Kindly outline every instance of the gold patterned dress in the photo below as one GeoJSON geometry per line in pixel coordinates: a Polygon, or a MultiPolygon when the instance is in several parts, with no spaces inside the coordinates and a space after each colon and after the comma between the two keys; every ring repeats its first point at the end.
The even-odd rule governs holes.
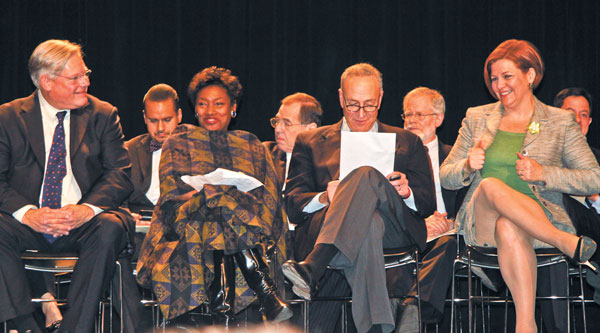
{"type": "MultiPolygon", "coordinates": [[[[285,243],[286,227],[281,202],[281,187],[277,182],[277,176],[269,154],[255,135],[242,131],[210,131],[191,125],[180,125],[163,146],[159,171],[161,195],[155,208],[150,228],[144,240],[137,266],[139,285],[153,289],[163,314],[169,320],[195,308],[207,300],[207,290],[214,276],[213,250],[222,250],[226,255],[257,247],[264,253],[268,249],[277,249],[275,261],[282,264],[286,251],[285,243]],[[198,175],[210,173],[218,168],[242,172],[261,181],[264,185],[247,192],[240,191],[235,186],[206,184],[203,189],[186,200],[181,197],[194,189],[180,179],[185,175],[198,175]]],[[[248,287],[240,270],[236,268],[236,293],[234,311],[239,312],[249,305],[255,298],[253,291],[248,287]]]]}

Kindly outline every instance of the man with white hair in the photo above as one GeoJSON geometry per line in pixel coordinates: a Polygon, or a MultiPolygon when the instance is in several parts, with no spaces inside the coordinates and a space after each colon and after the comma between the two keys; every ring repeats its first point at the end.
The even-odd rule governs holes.
{"type": "MultiPolygon", "coordinates": [[[[29,69],[32,80],[38,89],[28,97],[18,99],[0,106],[0,258],[0,322],[11,320],[18,331],[43,332],[32,316],[31,292],[20,257],[26,249],[53,253],[76,252],[79,258],[73,274],[67,300],[68,307],[59,330],[74,332],[93,332],[99,301],[115,272],[115,261],[130,254],[132,246],[133,219],[117,208],[133,189],[129,177],[130,162],[123,144],[123,136],[116,107],[87,94],[91,70],[83,62],[83,53],[79,45],[65,40],[48,40],[37,46],[29,59],[29,69]]],[[[134,306],[123,315],[126,329],[133,332],[138,321],[138,308],[134,306]]],[[[140,304],[136,289],[126,291],[130,297],[124,304],[140,304]]],[[[133,279],[130,264],[123,266],[123,279],[133,279]]]]}

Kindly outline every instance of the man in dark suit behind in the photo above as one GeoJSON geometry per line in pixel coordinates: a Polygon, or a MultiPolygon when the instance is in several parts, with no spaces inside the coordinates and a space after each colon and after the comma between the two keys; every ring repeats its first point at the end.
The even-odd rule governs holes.
{"type": "MultiPolygon", "coordinates": [[[[597,242],[600,241],[600,200],[598,194],[583,197],[579,197],[563,194],[563,202],[565,209],[575,228],[578,235],[589,236],[597,242]]],[[[584,88],[576,87],[562,89],[555,97],[554,106],[573,112],[576,121],[579,125],[583,136],[587,135],[592,120],[591,116],[592,108],[592,97],[584,88]]],[[[552,300],[540,302],[544,324],[548,332],[567,332],[569,328],[566,315],[568,303],[564,300],[552,300]]],[[[563,291],[567,289],[564,277],[567,273],[564,265],[554,265],[540,268],[538,275],[538,290],[541,292],[545,290],[563,291]]],[[[588,270],[586,276],[588,281],[597,289],[596,294],[600,295],[600,280],[597,275],[588,270]]],[[[600,150],[594,147],[590,147],[596,158],[600,162],[600,150]]],[[[590,260],[599,262],[600,254],[596,253],[590,260]]]]}
{"type": "Polygon", "coordinates": [[[295,257],[303,262],[288,261],[282,267],[285,275],[293,284],[293,290],[300,297],[310,299],[317,293],[317,283],[323,275],[328,264],[342,268],[352,290],[352,312],[354,321],[359,332],[381,328],[385,333],[395,327],[386,287],[383,257],[383,249],[416,245],[421,249],[425,249],[426,230],[423,218],[432,214],[435,208],[433,180],[430,169],[426,150],[418,136],[400,128],[389,126],[377,121],[377,117],[383,94],[381,73],[370,64],[362,63],[347,68],[341,76],[339,99],[344,115],[343,119],[334,125],[321,127],[298,135],[294,148],[286,188],[286,209],[291,222],[297,224],[295,250],[295,257]],[[341,131],[366,132],[383,132],[395,134],[395,155],[393,172],[384,176],[372,167],[361,167],[353,171],[343,179],[339,181],[341,136],[341,131]]]}
{"type": "Polygon", "coordinates": [[[320,103],[313,97],[304,93],[299,92],[288,96],[281,100],[281,105],[275,117],[270,119],[270,124],[274,129],[275,141],[267,141],[263,143],[272,156],[277,173],[279,182],[283,188],[286,179],[292,152],[296,139],[297,135],[308,130],[316,128],[321,125],[322,109],[320,103]]]}
{"type": "MultiPolygon", "coordinates": [[[[143,101],[143,117],[148,133],[140,135],[124,143],[131,161],[131,180],[133,184],[133,191],[125,203],[134,218],[137,227],[147,228],[150,224],[150,217],[160,195],[159,167],[162,150],[162,145],[182,120],[182,113],[180,108],[178,95],[174,88],[166,84],[161,83],[150,88],[144,96],[143,101]]],[[[136,250],[132,260],[136,261],[139,256],[141,245],[147,232],[140,231],[135,233],[135,240],[136,250]]]]}
{"type": "Polygon", "coordinates": [[[130,140],[125,143],[132,164],[131,173],[131,178],[133,185],[133,191],[126,202],[135,219],[137,225],[146,225],[140,214],[146,211],[152,211],[160,195],[158,170],[163,143],[182,120],[182,114],[177,93],[170,85],[160,83],[150,88],[143,98],[143,117],[148,133],[140,135],[130,140]]]}
{"type": "MultiPolygon", "coordinates": [[[[133,220],[127,215],[117,211],[120,204],[132,190],[129,175],[130,162],[123,144],[123,136],[116,107],[87,94],[90,71],[84,63],[80,46],[69,41],[49,40],[38,45],[29,61],[30,76],[38,89],[31,95],[0,106],[0,258],[0,322],[11,320],[19,331],[41,332],[32,315],[31,294],[20,257],[23,251],[30,249],[46,252],[77,252],[79,258],[72,277],[72,282],[67,299],[68,307],[59,330],[74,332],[92,332],[100,298],[115,272],[115,261],[131,247],[131,240],[128,234],[133,220]]],[[[127,291],[129,298],[126,302],[125,325],[134,331],[139,309],[135,306],[128,308],[128,304],[139,304],[139,297],[135,289],[127,291]]],[[[123,279],[134,281],[130,265],[124,265],[123,279]]]]}
{"type": "MultiPolygon", "coordinates": [[[[445,102],[443,96],[436,90],[424,87],[418,87],[409,92],[404,98],[403,109],[404,128],[419,136],[427,148],[434,179],[436,194],[436,211],[424,220],[427,227],[428,238],[435,237],[454,229],[453,220],[460,205],[457,201],[457,191],[446,190],[440,186],[439,173],[439,167],[448,155],[451,149],[450,145],[443,144],[436,135],[436,129],[443,124],[445,112],[445,102]]],[[[427,242],[427,250],[420,254],[423,262],[420,275],[421,315],[422,321],[426,323],[434,323],[442,320],[446,293],[451,281],[453,264],[456,256],[456,235],[447,235],[427,242]]],[[[399,267],[387,271],[388,288],[391,295],[416,294],[416,286],[412,284],[410,291],[406,290],[406,280],[411,280],[412,270],[405,269],[411,267],[399,267]]],[[[414,298],[408,298],[401,304],[399,312],[403,315],[397,319],[396,332],[410,331],[407,326],[413,326],[413,330],[418,328],[415,324],[417,318],[406,318],[411,312],[406,309],[412,306],[414,314],[416,302],[414,298]]],[[[397,298],[392,300],[392,304],[399,302],[397,298]]]]}

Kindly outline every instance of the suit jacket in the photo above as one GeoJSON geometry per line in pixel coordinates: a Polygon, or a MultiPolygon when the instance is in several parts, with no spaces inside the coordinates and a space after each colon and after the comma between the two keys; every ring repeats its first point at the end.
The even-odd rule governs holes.
{"type": "MultiPolygon", "coordinates": [[[[339,178],[341,131],[342,120],[334,125],[325,126],[299,134],[296,140],[288,173],[285,198],[286,206],[286,211],[291,222],[297,225],[296,231],[295,254],[296,258],[303,259],[313,247],[320,230],[328,207],[310,214],[302,212],[303,208],[310,202],[315,195],[326,190],[328,182],[339,178]]],[[[416,214],[420,219],[431,215],[435,209],[434,195],[435,191],[429,160],[426,150],[418,136],[406,130],[378,122],[379,132],[396,133],[396,153],[394,165],[394,170],[405,173],[414,196],[417,210],[416,214]]],[[[405,224],[406,231],[421,248],[425,247],[426,232],[424,224],[414,221],[405,224]]]]}
{"type": "MultiPolygon", "coordinates": [[[[542,165],[546,180],[542,182],[529,183],[530,188],[539,201],[549,213],[548,217],[557,228],[575,234],[574,227],[563,206],[562,193],[581,195],[600,192],[600,168],[577,124],[571,112],[548,106],[535,99],[532,121],[540,125],[539,132],[527,130],[521,151],[526,151],[530,157],[542,165]]],[[[469,149],[482,140],[485,150],[491,145],[497,132],[504,110],[501,102],[468,109],[457,139],[449,155],[440,168],[440,178],[442,186],[448,189],[459,189],[464,186],[471,185],[466,195],[465,200],[457,216],[457,220],[468,244],[474,244],[473,215],[471,198],[481,179],[480,170],[468,175],[463,174],[469,149]]],[[[533,246],[537,248],[547,245],[536,239],[533,246]]]]}
{"type": "MultiPolygon", "coordinates": [[[[88,94],[89,105],[71,111],[70,130],[70,151],[72,170],[82,194],[81,203],[87,203],[105,210],[117,209],[131,191],[132,186],[129,176],[130,162],[123,144],[123,135],[115,107],[88,94]]],[[[28,97],[18,99],[0,106],[0,212],[10,215],[29,203],[38,207],[45,166],[45,151],[41,112],[37,91],[28,97]]]]}
{"type": "Polygon", "coordinates": [[[132,212],[139,212],[140,209],[150,210],[154,210],[154,204],[145,196],[151,184],[152,172],[152,153],[150,149],[149,143],[151,139],[150,135],[147,133],[138,136],[126,142],[125,143],[131,162],[131,180],[133,184],[133,190],[126,202],[127,205],[132,212]]]}
{"type": "Polygon", "coordinates": [[[278,148],[276,141],[267,141],[262,143],[269,152],[270,152],[277,175],[278,181],[280,185],[280,188],[282,188],[285,181],[286,157],[286,153],[278,148]]]}

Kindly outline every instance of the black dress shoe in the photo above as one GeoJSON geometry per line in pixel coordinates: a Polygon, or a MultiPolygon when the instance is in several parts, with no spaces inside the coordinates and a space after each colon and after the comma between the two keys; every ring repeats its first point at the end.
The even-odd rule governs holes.
{"type": "Polygon", "coordinates": [[[47,333],[51,333],[56,332],[59,328],[62,322],[62,320],[59,320],[54,322],[49,326],[48,326],[45,328],[47,333]]]}
{"type": "Polygon", "coordinates": [[[282,266],[282,271],[286,278],[291,281],[293,285],[292,289],[295,294],[306,300],[310,300],[317,294],[317,285],[316,281],[313,281],[310,267],[303,262],[299,263],[293,260],[287,260],[282,266]]]}

